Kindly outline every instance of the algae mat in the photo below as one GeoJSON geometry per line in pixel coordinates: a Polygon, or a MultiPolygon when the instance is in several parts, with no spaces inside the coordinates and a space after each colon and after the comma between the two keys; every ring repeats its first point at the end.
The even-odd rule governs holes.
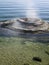
{"type": "Polygon", "coordinates": [[[5,37],[0,37],[0,65],[49,65],[49,45],[40,43],[38,42],[34,42],[30,39],[31,40],[22,38],[12,37],[9,38],[5,37]],[[41,62],[37,61],[37,59],[35,60],[32,59],[35,57],[37,57],[41,59],[41,62]]]}

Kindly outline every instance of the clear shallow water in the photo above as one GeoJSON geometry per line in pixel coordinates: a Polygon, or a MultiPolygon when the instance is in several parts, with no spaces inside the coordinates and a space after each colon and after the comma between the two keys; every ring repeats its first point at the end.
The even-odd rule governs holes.
{"type": "MultiPolygon", "coordinates": [[[[49,21],[49,1],[48,0],[45,0],[45,1],[44,0],[35,0],[33,1],[31,0],[31,2],[30,2],[30,0],[17,0],[17,1],[16,0],[5,0],[3,1],[3,0],[0,0],[0,22],[1,20],[8,20],[13,18],[16,18],[16,17],[26,17],[28,15],[28,13],[32,12],[30,10],[32,10],[33,11],[32,14],[35,14],[36,17],[38,16],[40,18],[44,19],[44,20],[48,20],[49,21]],[[31,3],[32,2],[33,5],[30,5],[31,3]],[[29,7],[28,5],[30,5],[29,7]],[[34,10],[36,11],[34,12],[34,10]],[[29,4],[27,5],[27,4],[29,4]],[[28,11],[29,11],[29,12],[28,11]],[[28,13],[27,12],[28,12],[28,13]],[[36,15],[37,14],[37,15],[36,15]]],[[[30,15],[30,14],[29,15],[30,15]]]]}

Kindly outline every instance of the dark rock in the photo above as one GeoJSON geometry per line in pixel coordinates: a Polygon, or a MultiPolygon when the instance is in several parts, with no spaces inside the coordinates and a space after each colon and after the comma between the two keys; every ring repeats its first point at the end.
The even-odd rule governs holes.
{"type": "Polygon", "coordinates": [[[33,57],[33,59],[32,60],[40,62],[42,61],[41,58],[37,57],[33,57]]]}
{"type": "Polygon", "coordinates": [[[0,26],[4,28],[5,27],[9,25],[12,25],[14,23],[10,23],[6,22],[8,23],[4,23],[0,26]]]}
{"type": "Polygon", "coordinates": [[[48,55],[49,55],[49,52],[47,51],[44,52],[48,55]]]}

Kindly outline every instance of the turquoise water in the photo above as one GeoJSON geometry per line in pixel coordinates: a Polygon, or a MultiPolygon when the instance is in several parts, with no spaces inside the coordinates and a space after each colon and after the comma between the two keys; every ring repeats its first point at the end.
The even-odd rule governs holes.
{"type": "MultiPolygon", "coordinates": [[[[38,17],[44,20],[48,20],[49,21],[49,1],[48,0],[45,0],[45,1],[44,0],[34,0],[33,2],[32,0],[0,0],[0,21],[2,21],[2,20],[8,20],[13,18],[16,18],[16,17],[26,17],[29,14],[29,17],[31,14],[29,14],[31,12],[30,10],[32,10],[33,11],[32,14],[35,14],[35,17],[38,17]],[[35,5],[31,5],[31,3],[35,5]],[[35,10],[35,12],[33,10],[35,10]],[[29,12],[28,11],[29,11],[29,12]],[[27,12],[28,12],[28,13],[27,12]],[[36,15],[37,14],[37,15],[36,15]]],[[[33,15],[34,16],[34,15],[33,15]]]]}

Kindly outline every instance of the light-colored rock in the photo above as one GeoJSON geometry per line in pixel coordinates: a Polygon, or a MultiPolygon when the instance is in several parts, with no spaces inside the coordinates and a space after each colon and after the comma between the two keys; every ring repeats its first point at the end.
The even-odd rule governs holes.
{"type": "Polygon", "coordinates": [[[16,18],[17,19],[10,20],[5,22],[0,22],[0,27],[1,27],[1,25],[3,25],[4,24],[4,26],[8,28],[20,29],[21,30],[22,29],[22,30],[31,30],[31,31],[48,30],[49,26],[48,26],[48,22],[46,22],[40,19],[37,19],[37,18],[16,18]],[[29,27],[28,24],[29,24],[29,27]],[[32,23],[30,24],[30,23],[32,23]],[[32,25],[31,25],[32,24],[32,25]]]}

